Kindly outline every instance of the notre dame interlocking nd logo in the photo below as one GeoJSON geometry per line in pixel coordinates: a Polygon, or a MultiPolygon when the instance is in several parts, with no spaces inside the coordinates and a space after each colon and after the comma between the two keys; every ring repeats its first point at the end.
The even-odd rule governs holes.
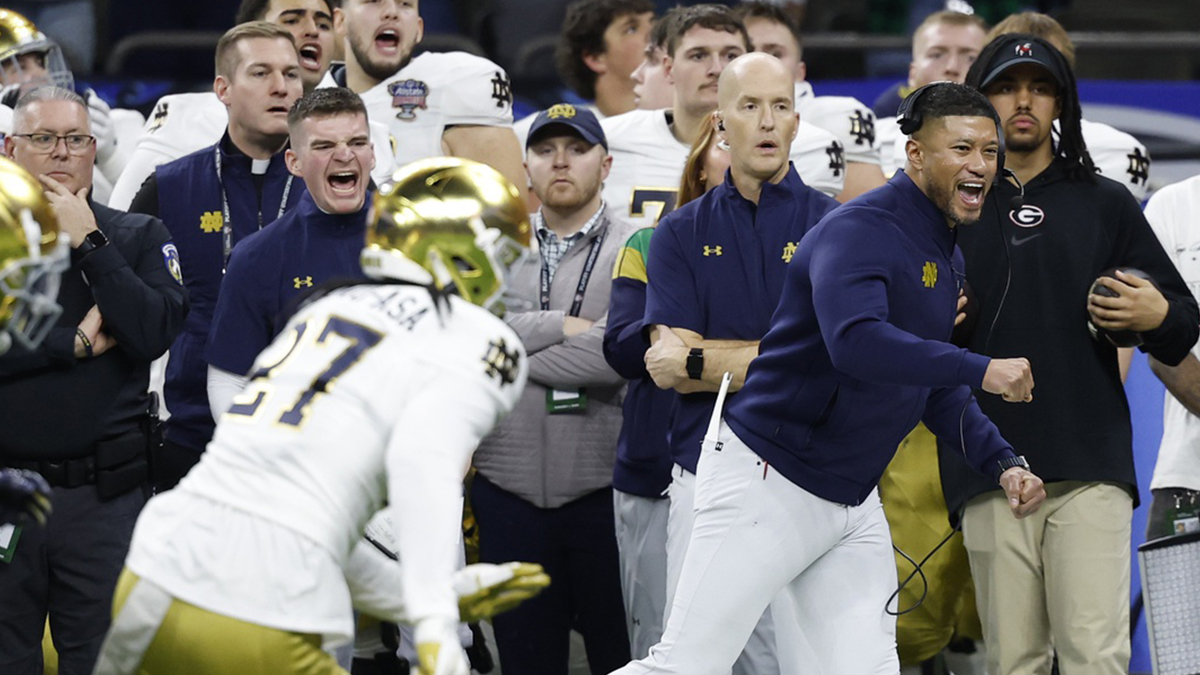
{"type": "Polygon", "coordinates": [[[787,242],[784,247],[782,254],[781,259],[788,263],[792,260],[797,250],[798,242],[787,242]]]}
{"type": "Polygon", "coordinates": [[[215,233],[220,231],[223,226],[223,214],[219,211],[209,211],[201,214],[200,222],[200,226],[203,232],[208,233],[215,233]]]}
{"type": "Polygon", "coordinates": [[[936,285],[938,273],[936,262],[928,261],[924,263],[922,274],[922,279],[923,283],[926,288],[932,288],[936,285]]]}
{"type": "Polygon", "coordinates": [[[575,117],[577,112],[574,106],[569,104],[557,104],[550,107],[547,111],[548,118],[553,119],[569,119],[575,117]]]}
{"type": "Polygon", "coordinates": [[[519,364],[519,352],[509,349],[504,338],[497,338],[489,342],[487,350],[482,360],[485,366],[485,371],[488,376],[498,379],[502,385],[509,385],[515,382],[519,364]]]}

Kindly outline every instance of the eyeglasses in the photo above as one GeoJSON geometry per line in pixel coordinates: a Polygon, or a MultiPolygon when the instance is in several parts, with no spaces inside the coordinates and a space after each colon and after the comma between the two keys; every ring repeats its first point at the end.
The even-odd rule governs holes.
{"type": "Polygon", "coordinates": [[[96,140],[93,135],[79,134],[59,135],[44,133],[33,133],[31,134],[11,134],[15,137],[25,138],[33,149],[39,152],[48,153],[53,151],[57,146],[59,140],[63,140],[69,153],[74,154],[83,154],[96,140]]]}

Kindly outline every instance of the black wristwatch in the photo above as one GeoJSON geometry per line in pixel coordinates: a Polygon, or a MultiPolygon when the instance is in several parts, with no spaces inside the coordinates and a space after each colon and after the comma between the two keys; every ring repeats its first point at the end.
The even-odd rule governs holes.
{"type": "Polygon", "coordinates": [[[101,230],[97,229],[87,234],[76,249],[81,256],[85,256],[106,245],[110,242],[107,237],[101,230]]]}
{"type": "Polygon", "coordinates": [[[996,475],[997,482],[1005,471],[1011,468],[1020,467],[1028,471],[1029,465],[1025,457],[1021,455],[1003,459],[997,461],[997,465],[998,469],[996,475]]]}
{"type": "Polygon", "coordinates": [[[704,366],[704,354],[702,348],[692,348],[687,356],[685,367],[689,378],[693,380],[701,380],[704,366]]]}

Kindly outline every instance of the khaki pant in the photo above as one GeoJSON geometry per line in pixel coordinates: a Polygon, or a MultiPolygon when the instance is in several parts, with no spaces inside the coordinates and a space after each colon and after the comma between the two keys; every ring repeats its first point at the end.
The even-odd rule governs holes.
{"type": "Polygon", "coordinates": [[[152,584],[142,581],[127,569],[121,574],[114,600],[113,625],[102,649],[95,675],[229,675],[346,675],[331,655],[321,650],[321,636],[284,631],[242,621],[204,610],[174,598],[152,584]]]}
{"type": "Polygon", "coordinates": [[[1126,675],[1131,651],[1129,627],[1132,499],[1126,489],[1112,484],[1066,481],[1046,485],[1047,499],[1038,512],[1021,520],[1013,517],[1002,492],[989,492],[968,503],[964,517],[964,541],[969,554],[988,655],[988,672],[992,675],[1049,675],[1054,653],[1058,656],[1061,675],[1126,675]]]}

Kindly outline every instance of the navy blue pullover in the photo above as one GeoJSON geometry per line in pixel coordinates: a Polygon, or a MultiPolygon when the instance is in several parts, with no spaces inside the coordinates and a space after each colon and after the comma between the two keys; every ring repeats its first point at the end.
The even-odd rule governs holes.
{"type": "Polygon", "coordinates": [[[366,214],[371,198],[370,193],[359,211],[348,214],[328,214],[318,208],[309,192],[305,191],[298,204],[265,228],[248,236],[233,250],[216,306],[205,355],[208,364],[238,375],[248,374],[255,358],[270,343],[277,333],[276,318],[295,297],[328,281],[364,278],[359,261],[365,242],[366,214]]]}
{"type": "Polygon", "coordinates": [[[629,381],[623,406],[623,421],[618,441],[612,487],[622,492],[649,498],[662,498],[670,483],[672,462],[668,441],[671,416],[678,395],[672,390],[659,389],[648,374],[643,357],[650,344],[643,318],[645,313],[647,281],[646,260],[654,228],[644,228],[631,235],[618,255],[614,268],[609,310],[603,345],[606,361],[616,372],[629,381]]]}
{"type": "Polygon", "coordinates": [[[726,405],[725,418],[731,429],[772,467],[798,486],[822,498],[847,505],[861,504],[874,488],[904,436],[921,420],[937,435],[959,447],[978,471],[994,477],[997,460],[1013,456],[1011,447],[977,407],[969,387],[980,387],[989,359],[948,344],[956,311],[959,275],[952,267],[956,238],[942,214],[905,173],[900,172],[888,183],[830,212],[803,240],[788,273],[780,304],[739,395],[726,405]]]}
{"type": "MultiPolygon", "coordinates": [[[[793,166],[779,184],[764,183],[757,205],[741,196],[727,171],[725,181],[702,196],[668,214],[658,225],[650,246],[645,326],[659,324],[693,331],[707,339],[760,340],[767,332],[785,284],[785,277],[802,238],[824,216],[839,205],[833,199],[805,185],[793,166]]],[[[673,461],[694,474],[699,456],[701,441],[715,402],[715,393],[680,394],[669,436],[673,461]]]]}

